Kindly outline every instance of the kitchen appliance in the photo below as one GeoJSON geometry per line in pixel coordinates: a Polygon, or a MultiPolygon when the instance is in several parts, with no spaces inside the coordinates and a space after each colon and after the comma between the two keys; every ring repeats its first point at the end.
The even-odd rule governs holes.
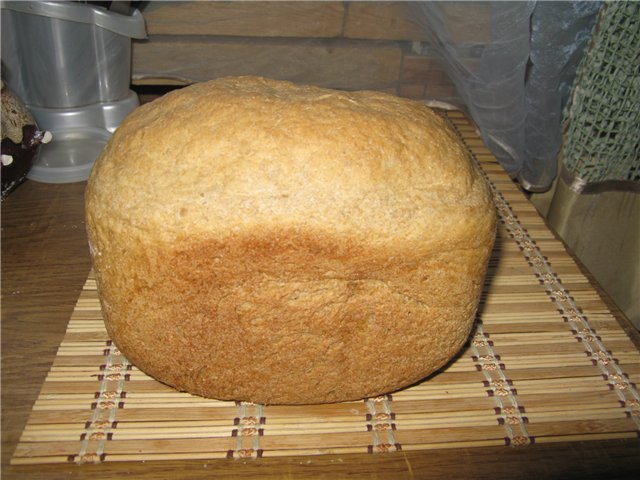
{"type": "Polygon", "coordinates": [[[130,88],[131,62],[131,38],[146,38],[144,18],[139,10],[121,7],[130,2],[102,2],[98,3],[39,1],[17,2],[3,0],[0,4],[2,11],[2,75],[5,82],[20,96],[40,127],[52,133],[53,140],[41,148],[28,177],[32,180],[50,183],[64,183],[86,180],[95,160],[112,134],[127,114],[139,105],[138,97],[130,88]],[[118,4],[118,9],[109,7],[118,4]]]}

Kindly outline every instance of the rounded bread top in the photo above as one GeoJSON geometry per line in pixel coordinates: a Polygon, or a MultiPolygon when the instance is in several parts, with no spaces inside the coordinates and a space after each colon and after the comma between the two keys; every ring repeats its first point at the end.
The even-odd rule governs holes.
{"type": "Polygon", "coordinates": [[[85,195],[89,223],[106,222],[130,227],[157,240],[169,242],[196,236],[221,238],[257,228],[286,228],[328,231],[336,235],[357,236],[374,243],[418,240],[424,245],[462,238],[473,242],[476,230],[491,223],[490,197],[485,183],[469,158],[465,148],[443,119],[421,103],[378,92],[344,92],[255,77],[228,77],[179,89],[136,109],[122,123],[95,164],[85,195]]]}

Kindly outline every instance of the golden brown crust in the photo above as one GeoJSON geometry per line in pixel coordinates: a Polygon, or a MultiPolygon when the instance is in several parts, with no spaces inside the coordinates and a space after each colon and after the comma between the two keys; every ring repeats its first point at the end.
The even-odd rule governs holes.
{"type": "Polygon", "coordinates": [[[142,370],[174,387],[209,397],[270,403],[315,403],[348,400],[381,394],[413,383],[441,367],[460,349],[470,331],[495,233],[495,214],[487,187],[457,139],[440,118],[421,104],[374,92],[345,93],[258,78],[246,77],[223,79],[186,88],[139,108],[121,125],[93,170],[86,193],[87,226],[107,329],[119,348],[142,370]]]}

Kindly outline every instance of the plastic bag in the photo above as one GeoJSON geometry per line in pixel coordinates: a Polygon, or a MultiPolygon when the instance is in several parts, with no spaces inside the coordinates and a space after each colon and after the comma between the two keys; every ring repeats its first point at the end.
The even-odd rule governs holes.
{"type": "Polygon", "coordinates": [[[478,126],[484,141],[508,173],[530,191],[544,191],[551,186],[557,170],[557,156],[561,143],[561,115],[580,59],[589,39],[601,2],[497,2],[418,2],[413,4],[415,15],[413,20],[422,27],[430,41],[430,47],[441,60],[471,116],[478,126]]]}

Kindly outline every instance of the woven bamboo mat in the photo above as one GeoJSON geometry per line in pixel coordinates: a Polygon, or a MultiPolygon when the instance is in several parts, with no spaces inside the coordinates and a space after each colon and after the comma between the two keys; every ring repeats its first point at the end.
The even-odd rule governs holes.
{"type": "Polygon", "coordinates": [[[525,447],[533,443],[635,438],[640,433],[640,398],[636,385],[640,378],[640,354],[588,281],[483,144],[472,125],[461,112],[445,113],[491,182],[501,222],[475,330],[463,352],[440,373],[408,389],[377,398],[331,405],[283,407],[209,400],[176,391],[144,375],[125,359],[107,337],[101,317],[94,278],[90,275],[76,305],[63,340],[12,459],[12,464],[79,463],[181,459],[247,458],[360,452],[365,455],[403,450],[421,450],[484,446],[525,447]]]}

